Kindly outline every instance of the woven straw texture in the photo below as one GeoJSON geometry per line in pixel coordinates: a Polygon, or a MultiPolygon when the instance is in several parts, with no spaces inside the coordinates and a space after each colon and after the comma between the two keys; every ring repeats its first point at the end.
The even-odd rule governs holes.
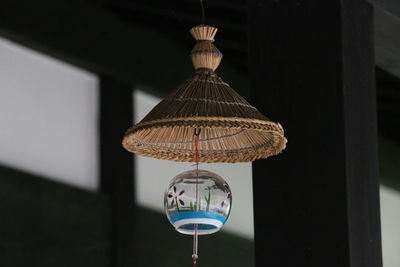
{"type": "Polygon", "coordinates": [[[280,124],[272,122],[238,94],[214,72],[221,60],[222,55],[213,44],[216,28],[204,25],[200,25],[191,29],[191,33],[198,42],[192,51],[192,60],[196,70],[195,74],[180,85],[166,98],[153,108],[143,120],[129,129],[124,136],[123,145],[127,150],[145,156],[176,161],[195,162],[195,150],[194,137],[195,129],[200,129],[199,142],[199,162],[248,162],[280,153],[285,147],[287,141],[284,135],[283,129],[280,124]]]}

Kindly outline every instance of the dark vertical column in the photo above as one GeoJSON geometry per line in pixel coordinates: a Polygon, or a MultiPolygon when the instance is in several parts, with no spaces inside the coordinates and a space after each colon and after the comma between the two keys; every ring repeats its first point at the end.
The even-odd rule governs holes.
{"type": "Polygon", "coordinates": [[[132,94],[132,90],[131,86],[106,76],[101,76],[100,83],[100,135],[101,179],[101,190],[111,196],[111,215],[112,228],[111,232],[112,266],[117,267],[133,266],[134,254],[134,211],[135,207],[134,200],[133,158],[131,154],[124,150],[121,144],[123,135],[127,128],[131,126],[133,121],[132,94]]]}
{"type": "Polygon", "coordinates": [[[256,266],[293,267],[381,267],[381,254],[376,114],[372,22],[372,7],[363,0],[346,1],[294,0],[283,1],[271,0],[249,0],[249,61],[252,96],[255,105],[264,113],[284,126],[289,142],[286,150],[280,155],[255,162],[253,166],[256,260],[256,266]]]}
{"type": "Polygon", "coordinates": [[[347,206],[348,211],[349,241],[351,266],[382,266],[381,230],[380,221],[379,180],[377,143],[377,109],[374,53],[373,24],[373,10],[371,5],[358,0],[356,1],[346,1],[342,8],[342,35],[344,48],[342,53],[343,57],[343,95],[345,116],[344,117],[346,158],[347,206]]]}

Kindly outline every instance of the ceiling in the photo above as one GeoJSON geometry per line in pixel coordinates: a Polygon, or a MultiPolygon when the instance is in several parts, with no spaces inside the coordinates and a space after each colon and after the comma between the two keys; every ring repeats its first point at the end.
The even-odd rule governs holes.
{"type": "MultiPolygon", "coordinates": [[[[385,12],[375,9],[375,45],[377,68],[377,93],[378,109],[379,131],[400,141],[400,21],[385,12]]],[[[200,5],[198,0],[178,0],[174,1],[158,0],[105,0],[104,5],[127,23],[136,24],[141,24],[163,33],[167,32],[170,37],[184,43],[186,47],[190,47],[195,43],[189,34],[181,34],[193,26],[202,22],[200,5]]],[[[218,48],[224,53],[226,61],[247,75],[247,5],[245,0],[222,0],[218,1],[205,1],[206,15],[206,22],[222,29],[216,37],[218,48]]]]}
{"type": "MultiPolygon", "coordinates": [[[[199,0],[180,0],[176,1],[156,0],[105,0],[105,5],[127,23],[142,24],[164,33],[168,33],[171,38],[185,43],[186,47],[193,47],[194,41],[188,32],[191,27],[202,23],[202,14],[199,0]]],[[[217,46],[225,56],[225,59],[243,72],[247,72],[247,4],[245,0],[222,0],[217,1],[205,1],[205,23],[210,24],[220,29],[216,37],[216,42],[217,46]]]]}

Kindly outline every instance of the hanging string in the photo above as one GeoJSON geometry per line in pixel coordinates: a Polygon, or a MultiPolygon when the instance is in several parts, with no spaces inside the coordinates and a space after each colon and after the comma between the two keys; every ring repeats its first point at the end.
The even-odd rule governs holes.
{"type": "MultiPolygon", "coordinates": [[[[201,129],[200,128],[196,128],[194,134],[195,157],[196,167],[196,211],[199,211],[200,207],[199,206],[199,195],[198,191],[199,169],[199,137],[201,129]]],[[[196,267],[198,256],[198,224],[195,224],[194,227],[193,248],[193,252],[192,256],[194,267],[196,267]]]]}
{"type": "Polygon", "coordinates": [[[202,24],[205,24],[205,9],[204,5],[203,0],[199,0],[200,2],[201,10],[202,14],[201,12],[202,16],[202,24]]]}

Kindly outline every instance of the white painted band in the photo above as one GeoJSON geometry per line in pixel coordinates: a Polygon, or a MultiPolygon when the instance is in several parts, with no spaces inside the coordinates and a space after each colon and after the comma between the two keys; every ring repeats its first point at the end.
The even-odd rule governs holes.
{"type": "Polygon", "coordinates": [[[185,234],[192,235],[194,234],[194,230],[186,229],[180,229],[181,226],[188,225],[200,224],[205,225],[211,225],[217,227],[213,229],[199,229],[198,232],[199,235],[203,235],[215,233],[215,232],[219,231],[223,224],[223,223],[218,220],[212,219],[203,218],[201,219],[197,218],[195,219],[187,219],[176,221],[173,225],[176,229],[179,232],[185,234]]]}

